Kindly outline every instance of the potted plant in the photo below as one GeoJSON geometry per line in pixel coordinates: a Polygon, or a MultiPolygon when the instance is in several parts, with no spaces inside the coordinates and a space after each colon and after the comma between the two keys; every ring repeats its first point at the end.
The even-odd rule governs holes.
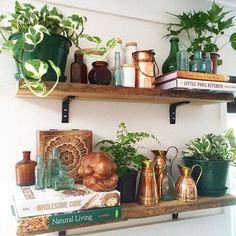
{"type": "MultiPolygon", "coordinates": [[[[231,44],[233,50],[236,50],[236,33],[232,33],[229,38],[227,42],[221,45],[219,44],[220,40],[219,39],[225,34],[225,30],[229,29],[234,26],[233,21],[234,16],[228,18],[229,11],[224,11],[222,7],[213,2],[210,9],[206,11],[191,11],[186,13],[178,14],[168,13],[176,18],[177,22],[173,23],[168,23],[167,28],[168,34],[165,35],[165,37],[178,37],[186,48],[189,53],[193,54],[195,51],[200,50],[211,53],[211,60],[216,59],[220,56],[218,54],[220,50],[228,44],[231,44]]],[[[222,64],[222,60],[217,60],[218,65],[222,64]]]]}
{"type": "MultiPolygon", "coordinates": [[[[216,134],[210,133],[203,136],[190,141],[190,144],[187,144],[187,148],[183,152],[183,159],[186,166],[191,167],[197,164],[201,165],[202,169],[202,175],[198,183],[197,187],[199,195],[210,196],[222,196],[227,192],[226,182],[228,171],[229,163],[236,165],[236,145],[234,133],[233,129],[227,129],[224,133],[220,134],[216,134]]],[[[199,173],[198,173],[194,169],[193,176],[197,177],[199,173]]]]}
{"type": "MultiPolygon", "coordinates": [[[[46,5],[39,10],[38,10],[31,4],[21,4],[17,1],[15,1],[15,8],[13,13],[8,16],[0,15],[0,33],[5,41],[0,46],[0,51],[4,51],[12,54],[17,64],[18,72],[17,79],[23,79],[23,87],[29,88],[32,93],[38,96],[45,97],[55,88],[59,80],[61,81],[65,81],[64,71],[70,47],[73,43],[80,50],[79,42],[82,37],[96,44],[96,49],[101,43],[101,39],[96,36],[90,36],[86,34],[83,34],[85,24],[87,20],[86,16],[75,15],[67,16],[62,13],[58,9],[54,7],[51,9],[46,5]],[[43,80],[52,80],[56,82],[50,91],[46,91],[46,86],[43,80]],[[8,22],[8,26],[4,26],[4,22],[8,22]]],[[[104,54],[116,44],[117,39],[112,39],[107,42],[106,47],[98,47],[104,54]]]]}
{"type": "Polygon", "coordinates": [[[112,155],[113,159],[117,166],[117,170],[116,172],[119,178],[118,181],[118,189],[121,193],[121,202],[131,202],[135,201],[136,183],[137,176],[138,172],[141,168],[143,161],[148,159],[147,157],[139,153],[139,149],[142,148],[136,145],[145,138],[152,138],[158,142],[157,138],[152,134],[144,132],[130,132],[128,131],[124,122],[121,122],[116,133],[116,140],[102,140],[96,144],[100,149],[101,151],[110,153],[112,155]]]}

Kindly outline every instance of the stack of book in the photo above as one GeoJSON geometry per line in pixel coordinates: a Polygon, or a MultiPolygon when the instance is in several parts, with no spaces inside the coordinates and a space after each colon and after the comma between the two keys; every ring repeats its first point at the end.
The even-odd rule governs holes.
{"type": "Polygon", "coordinates": [[[82,185],[76,185],[74,190],[68,190],[56,191],[52,189],[39,190],[35,190],[34,186],[22,187],[17,186],[13,195],[14,205],[14,211],[17,221],[17,233],[26,233],[39,231],[41,232],[52,228],[58,230],[62,227],[87,223],[117,220],[121,218],[120,193],[116,190],[108,192],[95,192],[82,185]]]}
{"type": "Polygon", "coordinates": [[[162,89],[190,89],[210,91],[214,92],[218,91],[227,92],[235,92],[236,90],[236,77],[234,76],[220,75],[218,74],[202,73],[186,71],[174,71],[157,77],[156,82],[157,88],[162,89]]]}

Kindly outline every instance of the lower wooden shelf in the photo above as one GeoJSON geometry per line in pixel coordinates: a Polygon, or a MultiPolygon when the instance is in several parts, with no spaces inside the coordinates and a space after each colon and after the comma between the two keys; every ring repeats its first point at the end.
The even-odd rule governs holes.
{"type": "MultiPolygon", "coordinates": [[[[214,208],[229,206],[236,205],[236,196],[231,195],[227,194],[222,197],[201,197],[195,202],[184,202],[176,200],[172,201],[161,202],[155,205],[149,206],[143,206],[136,203],[130,203],[122,204],[122,217],[119,223],[122,224],[122,221],[125,221],[131,219],[143,218],[156,216],[172,214],[176,214],[182,212],[194,211],[198,210],[214,208]]],[[[101,223],[88,223],[84,224],[72,225],[65,227],[52,228],[46,230],[20,234],[19,233],[16,235],[35,235],[39,234],[59,231],[62,232],[66,235],[66,230],[75,229],[97,225],[113,223],[111,222],[103,222],[101,223]]],[[[112,222],[117,222],[116,220],[112,222]]]]}

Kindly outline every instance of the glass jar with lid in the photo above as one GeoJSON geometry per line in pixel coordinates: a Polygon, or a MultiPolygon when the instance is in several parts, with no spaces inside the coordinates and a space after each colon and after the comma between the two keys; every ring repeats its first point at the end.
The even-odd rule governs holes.
{"type": "Polygon", "coordinates": [[[127,42],[125,45],[125,64],[134,64],[133,60],[132,53],[137,51],[137,43],[135,42],[127,42]]]}

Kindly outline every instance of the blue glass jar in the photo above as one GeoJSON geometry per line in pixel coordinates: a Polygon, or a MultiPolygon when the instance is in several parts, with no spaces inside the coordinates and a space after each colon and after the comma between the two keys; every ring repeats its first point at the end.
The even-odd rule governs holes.
{"type": "Polygon", "coordinates": [[[198,50],[194,52],[194,57],[192,61],[190,63],[190,71],[197,72],[203,72],[203,74],[206,70],[206,65],[205,61],[202,57],[202,51],[198,50]]]}

